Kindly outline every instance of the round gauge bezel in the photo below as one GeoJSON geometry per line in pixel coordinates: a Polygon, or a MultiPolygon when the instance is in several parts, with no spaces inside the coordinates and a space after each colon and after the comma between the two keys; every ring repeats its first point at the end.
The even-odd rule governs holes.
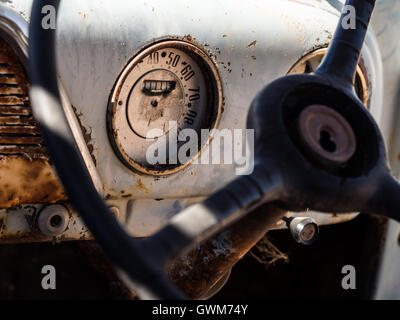
{"type": "MultiPolygon", "coordinates": [[[[155,176],[163,176],[175,173],[190,165],[201,153],[208,145],[212,138],[213,129],[216,129],[219,123],[223,108],[223,100],[222,85],[217,66],[208,54],[198,45],[186,40],[171,38],[165,38],[149,45],[141,49],[125,67],[119,76],[109,98],[107,117],[107,124],[109,140],[115,153],[125,166],[137,173],[155,176]],[[207,126],[198,129],[210,129],[210,135],[205,143],[199,147],[197,154],[185,163],[158,165],[151,165],[138,162],[131,158],[124,149],[121,144],[118,129],[116,117],[117,108],[127,108],[119,98],[124,85],[127,78],[135,67],[154,51],[171,48],[182,51],[193,59],[201,69],[207,85],[207,105],[208,111],[207,126]]],[[[132,130],[128,138],[137,139],[138,135],[132,130]]],[[[132,90],[134,83],[124,90],[132,90]]]]}

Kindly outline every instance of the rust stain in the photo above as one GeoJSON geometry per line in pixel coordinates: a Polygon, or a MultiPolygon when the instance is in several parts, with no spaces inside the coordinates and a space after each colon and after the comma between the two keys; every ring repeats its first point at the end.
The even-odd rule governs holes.
{"type": "Polygon", "coordinates": [[[72,107],[73,109],[80,127],[83,136],[90,154],[95,166],[97,166],[97,161],[94,155],[94,146],[92,142],[92,134],[91,130],[90,133],[82,123],[81,119],[77,112],[76,108],[73,105],[72,107]]]}
{"type": "Polygon", "coordinates": [[[185,38],[186,40],[191,42],[196,40],[194,39],[196,38],[194,38],[189,34],[188,34],[184,36],[184,40],[185,38]]]}
{"type": "Polygon", "coordinates": [[[248,45],[247,47],[250,48],[252,48],[256,46],[257,44],[257,40],[255,40],[249,44],[248,45]]]}
{"type": "Polygon", "coordinates": [[[171,263],[167,269],[167,273],[170,280],[187,295],[192,299],[201,299],[210,289],[215,284],[259,241],[272,226],[287,213],[269,203],[260,207],[244,218],[228,227],[223,231],[211,238],[202,242],[201,244],[187,253],[181,256],[171,263]]]}
{"type": "MultiPolygon", "coordinates": [[[[1,244],[11,244],[31,242],[39,243],[55,241],[58,243],[77,240],[75,237],[61,235],[54,239],[32,229],[31,231],[21,232],[22,231],[12,232],[8,232],[4,234],[0,234],[1,244]]],[[[86,235],[82,235],[80,240],[88,240],[92,238],[86,235]]]]}
{"type": "Polygon", "coordinates": [[[43,157],[47,158],[46,152],[43,146],[43,139],[41,138],[39,129],[32,115],[29,100],[29,86],[25,70],[13,50],[4,40],[0,38],[0,157],[12,155],[25,156],[30,159],[43,157]]]}
{"type": "Polygon", "coordinates": [[[29,86],[25,70],[13,50],[4,40],[0,38],[0,208],[8,208],[23,203],[51,203],[66,199],[66,197],[56,175],[51,166],[43,140],[36,122],[32,115],[29,99],[29,86]]]}
{"type": "Polygon", "coordinates": [[[134,196],[131,194],[125,194],[121,197],[124,198],[131,198],[134,196]]]}
{"type": "Polygon", "coordinates": [[[136,187],[136,189],[143,192],[147,194],[150,194],[151,192],[151,190],[147,188],[145,184],[143,183],[141,179],[138,179],[138,183],[136,187]]]}
{"type": "Polygon", "coordinates": [[[53,203],[67,198],[59,182],[57,177],[50,164],[48,159],[36,159],[32,161],[23,157],[4,157],[0,159],[0,208],[8,208],[23,203],[53,203]]]}

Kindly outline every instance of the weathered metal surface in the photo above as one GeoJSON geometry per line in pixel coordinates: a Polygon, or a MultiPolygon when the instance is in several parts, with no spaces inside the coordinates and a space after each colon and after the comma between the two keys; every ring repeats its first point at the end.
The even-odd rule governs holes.
{"type": "MultiPolygon", "coordinates": [[[[190,166],[178,173],[165,178],[145,177],[131,172],[119,162],[108,142],[105,117],[108,99],[118,75],[140,49],[158,39],[166,37],[180,37],[204,47],[217,65],[221,75],[224,94],[224,109],[219,128],[244,128],[250,102],[264,84],[287,73],[294,64],[308,53],[328,45],[337,22],[340,1],[328,1],[306,0],[299,2],[285,0],[251,1],[239,6],[234,6],[227,0],[216,3],[212,1],[187,1],[184,6],[177,0],[170,2],[155,0],[143,2],[121,0],[101,2],[91,0],[83,1],[72,0],[62,3],[58,29],[58,48],[60,74],[77,114],[91,150],[91,156],[95,159],[99,176],[104,184],[104,196],[110,201],[114,201],[128,211],[129,220],[126,224],[134,236],[148,236],[188,202],[197,202],[234,178],[234,166],[213,165],[205,166],[190,166]]],[[[367,87],[371,110],[385,132],[390,131],[388,109],[393,108],[392,91],[387,98],[389,103],[381,104],[382,92],[381,57],[371,28],[363,52],[363,72],[368,80],[367,87]]],[[[321,225],[346,221],[356,215],[329,215],[309,212],[321,225]]],[[[9,3],[27,19],[31,6],[31,0],[14,0],[9,3]]],[[[5,152],[15,152],[15,148],[7,148],[5,152]]],[[[42,152],[28,147],[28,152],[42,152]]],[[[103,190],[103,184],[98,182],[99,190],[103,190]]],[[[386,46],[387,40],[380,45],[386,46]]]]}
{"type": "Polygon", "coordinates": [[[179,258],[169,267],[168,272],[170,279],[184,292],[192,299],[200,299],[207,295],[208,291],[257,243],[265,234],[269,229],[274,228],[276,224],[284,216],[286,212],[271,204],[267,204],[259,208],[241,220],[214,237],[200,244],[194,249],[187,254],[179,258]]]}
{"type": "Polygon", "coordinates": [[[3,156],[0,159],[0,207],[5,208],[14,206],[19,204],[34,203],[53,203],[65,199],[65,195],[61,186],[50,164],[48,159],[41,158],[29,159],[25,157],[3,156]]]}
{"type": "Polygon", "coordinates": [[[27,76],[22,65],[14,51],[4,40],[0,38],[0,208],[6,208],[25,203],[51,203],[65,199],[65,194],[51,166],[50,161],[43,146],[44,141],[33,117],[29,103],[27,76]]]}
{"type": "MultiPolygon", "coordinates": [[[[116,77],[140,46],[157,37],[168,35],[183,35],[189,33],[201,44],[208,47],[223,73],[223,80],[227,90],[226,109],[222,122],[222,126],[243,125],[249,101],[263,84],[285,73],[298,58],[313,49],[326,46],[331,38],[337,12],[329,3],[340,9],[340,1],[305,0],[301,1],[249,1],[240,6],[232,6],[230,1],[210,2],[187,1],[184,8],[179,1],[164,1],[129,2],[116,0],[108,2],[88,1],[83,2],[73,1],[64,2],[63,25],[60,32],[61,38],[62,77],[68,83],[68,92],[77,106],[85,131],[93,133],[91,140],[94,157],[101,160],[101,177],[105,180],[107,198],[137,198],[135,205],[147,200],[140,198],[181,198],[209,194],[232,177],[232,171],[215,166],[206,172],[189,169],[179,176],[159,181],[132,176],[125,168],[118,166],[108,145],[102,145],[106,141],[104,126],[104,104],[116,77]],[[245,84],[247,89],[245,95],[242,89],[245,84]],[[206,180],[217,181],[208,185],[206,180]],[[282,32],[282,27],[287,28],[287,32],[282,32]],[[92,113],[96,109],[97,116],[92,113]]],[[[382,65],[375,41],[371,31],[363,55],[365,59],[365,72],[369,81],[372,112],[380,124],[386,138],[393,137],[392,156],[395,171],[398,167],[399,151],[398,126],[392,125],[399,119],[394,116],[398,101],[400,62],[396,31],[400,20],[397,0],[378,0],[376,12],[373,23],[381,50],[386,86],[382,87],[382,65]]],[[[382,285],[376,297],[393,298],[397,293],[398,281],[393,281],[398,254],[397,237],[400,228],[394,222],[390,228],[385,256],[389,258],[382,267],[382,285]]],[[[0,229],[4,230],[6,225],[21,225],[25,215],[19,212],[9,212],[5,219],[5,210],[1,210],[0,229]]],[[[346,221],[355,215],[332,215],[309,213],[318,216],[319,223],[326,224],[346,221]]],[[[40,154],[45,151],[38,147],[6,146],[1,153],[14,155],[19,149],[28,154],[40,154]]],[[[3,1],[22,12],[26,19],[29,15],[31,1],[21,0],[3,1]]],[[[163,210],[161,203],[157,214],[152,216],[153,221],[163,220],[170,204],[165,201],[166,205],[163,210]]],[[[138,214],[143,217],[155,206],[153,202],[142,206],[138,214]]],[[[7,116],[27,116],[26,111],[5,109],[7,116]]],[[[22,103],[19,98],[4,99],[0,96],[0,103],[5,105],[22,103]]],[[[36,235],[27,230],[19,239],[34,239],[36,235]]],[[[133,224],[142,224],[144,220],[135,220],[135,212],[131,212],[133,224]]],[[[23,134],[36,135],[26,124],[23,134]]],[[[1,83],[11,83],[9,78],[0,76],[1,83]]],[[[16,234],[8,239],[18,239],[20,233],[16,234]]],[[[141,232],[151,234],[149,228],[141,232]]],[[[10,118],[6,121],[16,122],[15,118],[10,118]]]]}
{"type": "Polygon", "coordinates": [[[57,242],[73,240],[84,240],[91,239],[91,236],[88,230],[81,220],[66,203],[64,205],[68,210],[70,216],[68,221],[66,230],[61,235],[53,236],[43,234],[39,228],[38,221],[40,214],[47,206],[38,204],[32,204],[30,205],[20,205],[7,209],[0,209],[0,240],[2,244],[6,243],[33,242],[57,242]]]}
{"type": "MultiPolygon", "coordinates": [[[[68,204],[68,202],[61,202],[62,205],[67,208],[70,216],[66,230],[62,234],[55,236],[51,236],[41,233],[38,221],[43,209],[51,207],[53,205],[43,204],[29,204],[19,205],[6,209],[0,209],[0,243],[40,242],[56,242],[78,240],[93,240],[92,236],[80,217],[68,204]]],[[[127,201],[123,202],[110,200],[108,203],[112,212],[118,221],[122,224],[126,222],[127,201]]]]}
{"type": "MultiPolygon", "coordinates": [[[[220,165],[191,165],[179,172],[164,178],[147,177],[128,170],[119,160],[109,143],[104,118],[107,111],[107,102],[116,80],[126,66],[143,48],[165,37],[185,39],[205,49],[218,67],[222,81],[224,96],[224,109],[218,129],[245,128],[249,104],[263,85],[287,73],[296,62],[308,52],[328,46],[337,22],[338,11],[327,2],[314,1],[296,2],[283,0],[251,1],[241,6],[232,6],[230,1],[211,2],[187,1],[184,6],[180,1],[169,2],[153,0],[145,3],[124,1],[116,2],[76,1],[62,3],[58,29],[60,74],[84,127],[91,133],[91,142],[99,173],[104,183],[105,195],[108,199],[132,199],[132,207],[142,211],[132,211],[130,222],[135,230],[145,223],[149,227],[147,216],[152,215],[154,225],[159,225],[158,221],[163,221],[170,210],[170,202],[174,199],[205,197],[235,177],[234,166],[220,165]],[[157,209],[151,199],[171,199],[157,203],[157,209]],[[158,215],[148,213],[157,210],[158,215]],[[172,24],[170,17],[174,17],[172,24]]],[[[376,114],[381,105],[379,100],[380,80],[376,61],[380,61],[373,34],[371,31],[363,52],[364,62],[370,82],[372,111],[376,114]]],[[[134,233],[149,236],[153,230],[147,229],[134,233]]]]}
{"type": "MultiPolygon", "coordinates": [[[[271,204],[267,204],[259,208],[251,214],[241,221],[231,226],[224,231],[203,243],[199,244],[197,248],[179,258],[169,266],[168,273],[170,278],[185,294],[194,299],[202,299],[208,297],[210,291],[221,280],[226,280],[224,278],[235,264],[265,235],[268,230],[276,226],[276,224],[284,215],[286,212],[271,204]]],[[[78,242],[77,247],[84,258],[97,270],[110,279],[111,284],[117,289],[118,294],[117,298],[126,299],[131,299],[135,298],[135,294],[120,281],[109,261],[105,258],[101,249],[96,243],[90,241],[88,242],[78,242]]]]}
{"type": "MultiPolygon", "coordinates": [[[[0,154],[2,149],[9,149],[17,145],[21,145],[33,147],[39,147],[43,142],[38,129],[35,124],[29,105],[28,90],[28,83],[24,69],[12,48],[2,39],[0,39],[0,154]]],[[[28,156],[36,157],[45,156],[44,152],[31,154],[25,151],[28,156]]],[[[19,152],[17,148],[12,148],[18,155],[24,152],[19,152]]]]}
{"type": "Polygon", "coordinates": [[[228,1],[216,2],[208,1],[204,2],[190,1],[184,5],[180,2],[151,1],[145,3],[121,1],[119,6],[115,2],[79,1],[64,2],[60,8],[63,19],[59,19],[59,61],[64,61],[59,66],[61,76],[77,112],[82,113],[81,122],[91,132],[95,159],[103,159],[97,165],[105,187],[105,193],[114,198],[121,198],[122,191],[136,199],[147,198],[174,198],[183,190],[188,190],[186,196],[206,196],[233,178],[235,174],[233,166],[215,165],[191,165],[179,173],[158,180],[153,177],[146,177],[131,173],[122,165],[110,146],[104,125],[108,99],[117,78],[123,69],[141,49],[159,39],[170,37],[190,38],[194,43],[205,48],[218,66],[224,87],[225,104],[219,128],[244,128],[248,109],[251,101],[265,83],[287,73],[290,68],[304,53],[317,46],[326,46],[337,22],[336,10],[326,4],[311,0],[312,6],[286,1],[274,1],[252,1],[245,4],[245,8],[234,6],[228,1]],[[140,178],[150,192],[133,191],[140,178]],[[174,23],[167,17],[174,17],[174,23]],[[74,45],[79,43],[79,51],[74,45]]]}
{"type": "MultiPolygon", "coordinates": [[[[0,170],[6,178],[0,181],[2,207],[17,206],[1,210],[2,223],[1,242],[54,241],[84,239],[89,238],[89,234],[78,215],[70,209],[71,216],[69,225],[62,235],[54,238],[42,234],[37,226],[36,216],[32,217],[30,212],[32,208],[36,208],[36,214],[41,206],[36,203],[50,203],[65,199],[65,196],[54,172],[51,168],[51,162],[48,158],[46,149],[40,136],[40,131],[33,118],[27,94],[28,90],[28,84],[24,68],[27,64],[28,24],[21,16],[24,10],[11,10],[16,4],[8,0],[7,5],[0,3],[0,36],[2,43],[9,44],[0,46],[0,93],[0,148],[0,158],[4,166],[0,170]],[[26,218],[30,216],[28,224],[26,218]],[[34,203],[29,206],[25,203],[34,203]],[[30,208],[27,213],[26,208],[30,208]]],[[[64,110],[79,149],[87,166],[93,182],[99,193],[103,193],[102,183],[98,175],[75,114],[61,82],[60,91],[64,110]]],[[[31,4],[24,1],[23,6],[31,4]]]]}

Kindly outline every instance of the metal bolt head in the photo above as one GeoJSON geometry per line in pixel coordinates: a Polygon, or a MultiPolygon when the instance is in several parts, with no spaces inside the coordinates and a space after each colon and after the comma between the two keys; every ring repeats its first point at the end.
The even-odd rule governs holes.
{"type": "Polygon", "coordinates": [[[319,233],[319,229],[317,223],[313,218],[307,217],[296,217],[291,220],[289,225],[289,229],[292,235],[296,241],[300,243],[305,245],[309,245],[313,243],[317,238],[319,233]]]}

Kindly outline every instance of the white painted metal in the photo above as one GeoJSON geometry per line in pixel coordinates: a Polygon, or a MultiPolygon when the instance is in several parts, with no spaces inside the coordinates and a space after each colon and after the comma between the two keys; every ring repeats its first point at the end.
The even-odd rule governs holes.
{"type": "MultiPolygon", "coordinates": [[[[58,19],[58,61],[60,76],[81,123],[90,134],[98,174],[102,182],[105,197],[112,200],[128,217],[126,223],[133,236],[147,236],[163,226],[166,220],[177,210],[208,195],[236,177],[233,165],[191,165],[179,172],[162,178],[157,178],[135,173],[122,164],[114,152],[107,136],[106,120],[107,104],[115,82],[124,68],[144,47],[161,38],[168,37],[184,38],[192,41],[206,50],[218,66],[222,81],[224,97],[224,111],[218,128],[245,128],[248,109],[253,98],[265,84],[287,73],[299,58],[311,51],[329,44],[337,23],[341,2],[336,0],[323,1],[311,0],[296,1],[286,0],[251,0],[235,4],[229,0],[210,1],[149,0],[145,2],[120,0],[70,0],[62,2],[58,19]]],[[[368,77],[368,86],[371,102],[370,108],[388,138],[390,133],[394,106],[393,91],[383,86],[382,65],[380,50],[390,40],[386,39],[378,45],[372,28],[368,34],[362,54],[368,77]],[[382,103],[383,97],[387,103],[382,103]]],[[[355,215],[339,216],[311,213],[319,224],[329,224],[348,220],[355,215]]],[[[23,17],[28,18],[30,13],[31,0],[10,0],[8,5],[20,11],[23,17]]],[[[375,23],[386,20],[384,14],[375,23]]],[[[391,79],[400,73],[395,67],[396,72],[391,79]]],[[[385,71],[391,67],[384,64],[385,71]]]]}

